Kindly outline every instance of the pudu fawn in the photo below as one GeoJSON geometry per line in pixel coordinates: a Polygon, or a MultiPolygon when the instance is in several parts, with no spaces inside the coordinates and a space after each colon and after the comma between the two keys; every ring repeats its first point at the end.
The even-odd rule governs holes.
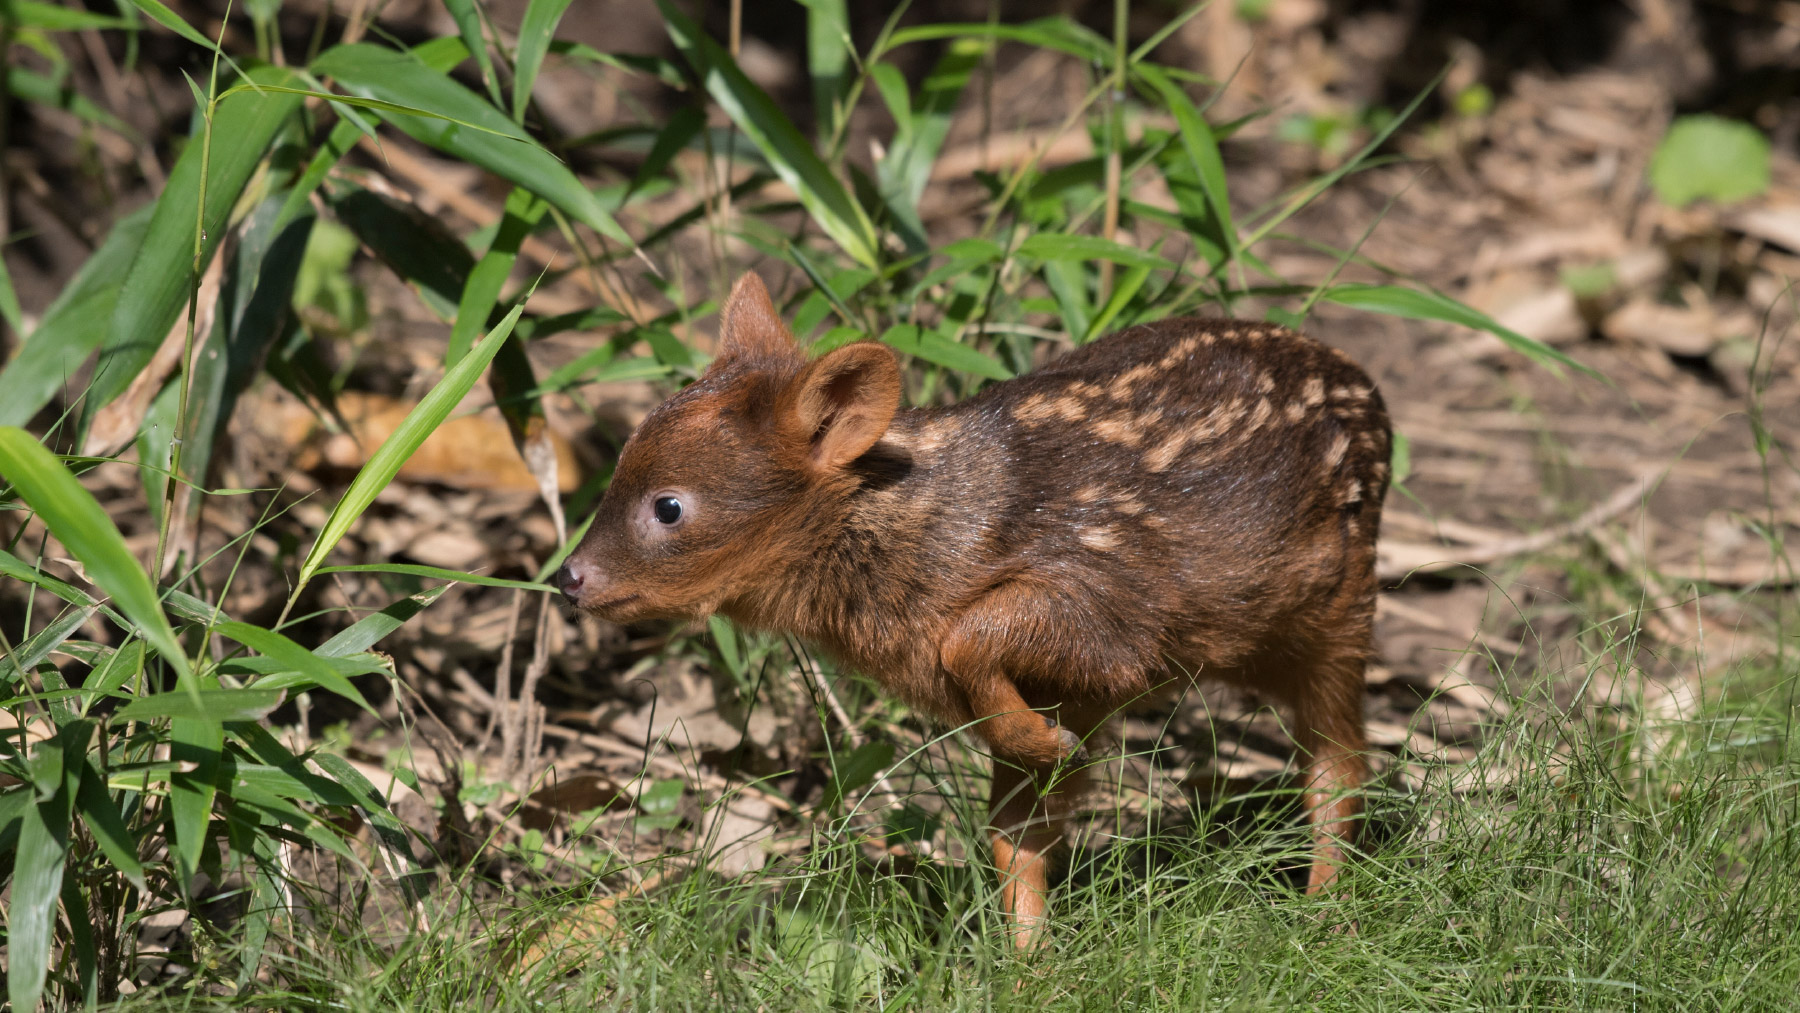
{"type": "Polygon", "coordinates": [[[798,635],[950,727],[969,726],[994,755],[990,834],[1005,909],[1021,946],[1037,939],[1046,908],[1046,864],[1078,778],[1049,778],[1059,766],[1085,760],[1084,740],[1111,714],[1199,675],[1269,693],[1292,708],[1316,843],[1307,889],[1318,892],[1335,877],[1360,812],[1363,674],[1372,649],[1375,543],[1388,476],[1390,429],[1382,401],[1367,375],[1339,351],[1277,326],[1219,319],[1180,318],[1123,330],[952,406],[901,409],[902,376],[894,354],[879,342],[852,343],[810,361],[783,324],[758,276],[743,275],[724,306],[718,355],[702,378],[653,410],[626,444],[589,532],[556,577],[563,593],[582,610],[615,622],[722,614],[745,627],[798,635]]]}

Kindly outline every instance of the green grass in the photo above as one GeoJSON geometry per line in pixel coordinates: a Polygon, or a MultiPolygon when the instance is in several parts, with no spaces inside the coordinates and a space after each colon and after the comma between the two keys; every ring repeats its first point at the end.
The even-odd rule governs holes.
{"type": "MultiPolygon", "coordinates": [[[[857,842],[869,819],[819,825],[812,849],[733,882],[698,871],[612,904],[613,930],[523,974],[507,955],[521,925],[574,911],[569,895],[527,895],[503,918],[491,902],[435,913],[430,930],[378,941],[357,921],[298,933],[246,1006],[300,1010],[616,1009],[925,1010],[1152,1009],[1490,1010],[1495,1009],[1789,1009],[1800,983],[1800,874],[1800,810],[1787,717],[1796,671],[1754,666],[1719,679],[1688,715],[1647,720],[1639,698],[1584,699],[1576,709],[1528,705],[1494,729],[1474,762],[1432,768],[1419,791],[1375,794],[1370,850],[1348,870],[1336,897],[1306,898],[1283,870],[1300,863],[1306,847],[1283,804],[1228,821],[1224,811],[1186,811],[1113,839],[1090,835],[1053,898],[1055,926],[1044,949],[1020,955],[1006,946],[981,861],[922,860],[909,870],[871,863],[857,842]]],[[[164,998],[126,1008],[234,1008],[233,998],[164,998]]],[[[1592,660],[1614,667],[1624,650],[1592,660]]]]}

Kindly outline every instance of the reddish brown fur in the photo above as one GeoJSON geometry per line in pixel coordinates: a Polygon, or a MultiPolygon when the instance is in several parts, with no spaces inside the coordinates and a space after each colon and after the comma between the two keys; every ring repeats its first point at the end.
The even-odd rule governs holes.
{"type": "Polygon", "coordinates": [[[1256,688],[1289,704],[1306,764],[1317,846],[1308,889],[1319,890],[1333,878],[1361,807],[1353,792],[1364,781],[1362,687],[1374,616],[1374,548],[1387,475],[1390,427],[1370,379],[1343,354],[1283,328],[1229,320],[1183,318],[1123,330],[954,406],[899,410],[900,375],[892,353],[879,343],[854,343],[809,363],[781,323],[759,279],[746,274],[725,306],[721,354],[702,379],[657,408],[627,444],[592,528],[560,576],[572,601],[613,621],[722,613],[745,626],[800,635],[946,724],[971,726],[997,757],[991,826],[1005,907],[1026,942],[1045,913],[1045,856],[1066,813],[1044,776],[1061,762],[1085,756],[1080,744],[1112,712],[1198,675],[1256,688]],[[653,504],[666,493],[682,500],[683,518],[673,527],[657,521],[653,504]]]}

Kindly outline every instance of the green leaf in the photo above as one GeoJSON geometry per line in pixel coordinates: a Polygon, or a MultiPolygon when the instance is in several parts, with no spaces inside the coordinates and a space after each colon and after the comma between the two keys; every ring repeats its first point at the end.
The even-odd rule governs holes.
{"type": "Polygon", "coordinates": [[[839,106],[850,88],[852,55],[846,0],[799,0],[807,9],[807,56],[809,77],[812,87],[815,118],[820,133],[829,137],[837,132],[843,110],[839,106]]]}
{"type": "MultiPolygon", "coordinates": [[[[221,719],[204,715],[186,716],[172,713],[170,727],[170,758],[193,769],[174,773],[169,780],[169,809],[174,851],[184,890],[191,886],[204,850],[215,795],[223,741],[221,719]]],[[[201,692],[234,694],[240,702],[252,699],[243,694],[256,694],[256,690],[223,690],[209,689],[201,692]]],[[[229,708],[229,703],[222,697],[203,700],[218,709],[229,708]]],[[[189,696],[165,693],[148,699],[155,700],[177,698],[186,702],[189,696]]],[[[242,712],[265,716],[274,704],[266,709],[250,708],[242,712]]]]}
{"type": "Polygon", "coordinates": [[[485,586],[556,593],[556,589],[544,584],[489,576],[418,564],[380,563],[325,567],[318,570],[319,574],[346,572],[367,572],[390,573],[441,579],[485,586]]]}
{"type": "Polygon", "coordinates": [[[1017,252],[1021,255],[1045,261],[1080,261],[1107,260],[1127,266],[1174,270],[1175,264],[1157,255],[1098,237],[1074,234],[1038,233],[1029,237],[1019,245],[1017,252]]]}
{"type": "Polygon", "coordinates": [[[1768,190],[1771,177],[1771,145],[1765,136],[1750,124],[1706,114],[1682,116],[1674,121],[1652,155],[1648,171],[1650,182],[1662,202],[1680,208],[1700,198],[1727,204],[1760,195],[1768,190]]]}
{"type": "Polygon", "coordinates": [[[178,680],[192,691],[190,668],[147,575],[126,546],[122,536],[95,499],[56,458],[25,430],[0,426],[0,476],[9,481],[60,542],[80,561],[92,583],[108,594],[117,608],[131,619],[138,633],[158,651],[178,673],[178,680]]]}
{"type": "Polygon", "coordinates": [[[898,350],[943,367],[999,380],[1009,379],[1014,375],[1002,363],[980,350],[956,342],[934,330],[928,330],[918,325],[905,324],[893,326],[881,335],[880,340],[898,350]]]}
{"type": "Polygon", "coordinates": [[[516,260],[520,247],[547,210],[547,204],[523,188],[515,188],[507,199],[503,216],[489,249],[467,274],[455,313],[455,319],[445,356],[446,367],[454,365],[467,351],[475,336],[485,328],[516,260]]]}
{"type": "Polygon", "coordinates": [[[22,677],[36,667],[49,653],[71,637],[80,626],[97,611],[97,605],[69,610],[37,633],[15,646],[6,657],[7,665],[16,669],[22,677]]]}
{"type": "Polygon", "coordinates": [[[739,642],[735,626],[725,616],[713,615],[708,618],[708,626],[719,654],[729,672],[735,676],[742,677],[745,669],[745,662],[739,648],[739,642]]]}
{"type": "Polygon", "coordinates": [[[893,762],[895,747],[891,741],[869,741],[858,747],[837,763],[833,778],[826,788],[821,807],[829,810],[843,803],[849,794],[867,785],[893,762]]]}
{"type": "MultiPolygon", "coordinates": [[[[204,171],[205,207],[201,209],[202,160],[209,145],[200,137],[191,138],[169,175],[141,245],[120,289],[94,377],[83,402],[81,430],[85,433],[95,415],[121,393],[149,363],[188,301],[195,263],[195,232],[197,220],[202,233],[200,263],[208,261],[228,226],[228,216],[264,154],[300,101],[297,94],[240,91],[219,101],[213,118],[210,156],[204,171]]],[[[264,66],[249,71],[250,80],[268,84],[296,84],[300,79],[290,70],[264,66]]]]}
{"type": "Polygon", "coordinates": [[[370,458],[333,509],[301,565],[294,593],[305,587],[329,553],[429,435],[439,427],[475,383],[512,330],[524,307],[517,305],[495,329],[472,349],[418,404],[370,458]]]}
{"type": "MultiPolygon", "coordinates": [[[[316,216],[307,213],[284,225],[279,222],[284,198],[273,196],[262,201],[246,220],[226,275],[214,328],[206,337],[190,376],[190,401],[181,457],[181,479],[196,486],[203,486],[215,447],[224,437],[239,396],[256,377],[270,347],[283,336],[291,309],[291,298],[316,216]]],[[[196,516],[204,498],[192,496],[188,507],[196,516]]]]}
{"type": "Polygon", "coordinates": [[[445,5],[457,24],[461,38],[468,51],[475,57],[483,83],[496,107],[504,106],[491,56],[488,50],[482,28],[480,15],[476,8],[474,0],[446,0],[445,5]]]}
{"type": "Polygon", "coordinates": [[[24,68],[14,66],[7,69],[6,84],[8,91],[15,97],[31,103],[36,103],[61,109],[86,122],[105,127],[129,139],[141,142],[140,135],[129,125],[99,106],[68,84],[24,68]]]}
{"type": "MultiPolygon", "coordinates": [[[[352,701],[371,714],[375,713],[361,693],[331,664],[281,634],[242,622],[223,622],[214,627],[215,632],[248,646],[301,676],[301,680],[278,684],[283,688],[316,685],[326,688],[352,701]]],[[[255,688],[266,690],[274,688],[260,680],[255,688]]]]}
{"type": "Polygon", "coordinates": [[[1175,118],[1182,147],[1204,194],[1207,206],[1211,210],[1217,230],[1216,238],[1226,245],[1227,260],[1236,255],[1237,236],[1230,205],[1225,171],[1216,138],[1210,126],[1179,85],[1158,67],[1143,63],[1136,70],[1161,93],[1165,105],[1175,118]]]}
{"type": "Polygon", "coordinates": [[[108,791],[102,774],[85,756],[81,764],[80,785],[76,799],[76,811],[90,830],[94,839],[119,872],[141,891],[146,889],[143,869],[136,856],[136,843],[126,826],[118,804],[108,791]]]}
{"type": "Polygon", "coordinates": [[[444,119],[435,119],[384,111],[381,116],[416,140],[496,174],[535,193],[583,224],[620,243],[632,246],[632,240],[572,172],[498,110],[415,55],[363,42],[336,46],[316,59],[311,68],[315,74],[332,77],[348,93],[425,110],[444,119]]]}
{"type": "Polygon", "coordinates": [[[50,963],[57,908],[63,877],[80,756],[84,754],[91,723],[83,721],[63,728],[57,737],[38,744],[34,765],[55,766],[53,792],[23,809],[13,870],[12,893],[7,911],[8,989],[12,1010],[36,1011],[50,963]]]}
{"type": "Polygon", "coordinates": [[[512,103],[512,118],[522,124],[533,86],[554,33],[571,0],[530,0],[520,26],[516,51],[512,103]]]}
{"type": "Polygon", "coordinates": [[[154,205],[147,205],[119,220],[99,248],[85,262],[44,313],[38,325],[0,373],[0,425],[24,425],[79,369],[82,363],[104,338],[125,277],[149,226],[154,205]]]}
{"type": "Polygon", "coordinates": [[[1089,324],[1082,339],[1084,343],[1100,336],[1125,308],[1142,288],[1150,273],[1148,268],[1139,266],[1127,269],[1118,279],[1108,300],[1089,324]]]}
{"type": "Polygon", "coordinates": [[[1111,43],[1103,37],[1065,16],[1059,15],[1037,19],[1021,24],[979,23],[944,23],[919,26],[896,31],[890,38],[887,49],[891,50],[912,43],[949,38],[987,39],[1018,42],[1034,47],[1055,50],[1077,56],[1089,62],[1104,63],[1112,60],[1111,43]]]}
{"type": "MultiPolygon", "coordinates": [[[[348,188],[330,201],[333,212],[389,269],[413,286],[430,310],[446,321],[456,317],[458,304],[475,263],[474,257],[440,220],[430,217],[415,205],[399,199],[358,188],[348,188]]],[[[478,328],[486,323],[485,318],[477,322],[478,328]]]]}
{"type": "Polygon", "coordinates": [[[88,694],[81,711],[85,715],[95,702],[119,690],[125,682],[142,671],[146,644],[140,640],[134,640],[115,651],[91,673],[82,689],[88,694]]]}
{"type": "Polygon", "coordinates": [[[233,71],[242,74],[242,69],[215,42],[199,32],[159,0],[128,0],[131,4],[146,14],[153,20],[186,39],[216,54],[228,64],[233,71]]]}
{"type": "Polygon", "coordinates": [[[397,600],[382,610],[364,617],[332,637],[312,652],[322,657],[330,658],[343,657],[367,650],[383,638],[399,628],[442,595],[450,585],[446,584],[397,600]]]}
{"type": "Polygon", "coordinates": [[[136,720],[141,721],[163,718],[205,722],[257,721],[280,705],[286,695],[283,690],[253,688],[204,689],[195,693],[167,692],[137,698],[121,707],[111,718],[116,721],[136,720]]]}
{"type": "Polygon", "coordinates": [[[867,267],[877,267],[880,241],[867,215],[770,96],[750,80],[722,48],[708,37],[669,0],[656,0],[672,40],[700,77],[704,88],[761,152],[777,175],[794,189],[807,213],[848,256],[867,267]]]}
{"type": "Polygon", "coordinates": [[[1402,485],[1412,472],[1410,441],[1403,433],[1396,431],[1392,435],[1390,460],[1391,480],[1394,485],[1402,485]]]}
{"type": "Polygon", "coordinates": [[[17,27],[54,31],[89,29],[118,29],[132,27],[132,23],[122,18],[100,14],[78,8],[32,0],[9,0],[8,7],[17,27]]]}
{"type": "Polygon", "coordinates": [[[1563,365],[1594,377],[1601,377],[1598,372],[1548,345],[1508,329],[1489,316],[1438,292],[1408,288],[1402,286],[1353,283],[1334,286],[1320,294],[1322,299],[1357,308],[1407,318],[1445,321],[1485,331],[1498,337],[1510,347],[1560,376],[1563,365]]]}

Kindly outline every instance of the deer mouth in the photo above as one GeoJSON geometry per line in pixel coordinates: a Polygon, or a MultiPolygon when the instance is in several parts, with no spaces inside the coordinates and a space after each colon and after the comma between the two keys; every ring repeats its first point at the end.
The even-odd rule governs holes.
{"type": "Polygon", "coordinates": [[[639,599],[642,595],[636,594],[630,594],[606,600],[586,606],[587,611],[604,615],[614,613],[621,607],[639,599]]]}

